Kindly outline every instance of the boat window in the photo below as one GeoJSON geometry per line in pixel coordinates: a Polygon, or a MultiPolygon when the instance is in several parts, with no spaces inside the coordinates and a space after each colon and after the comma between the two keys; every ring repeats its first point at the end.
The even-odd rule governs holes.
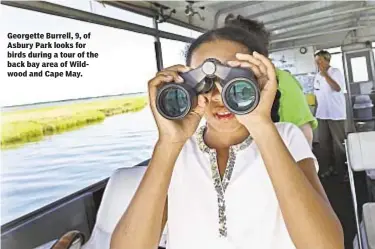
{"type": "Polygon", "coordinates": [[[335,53],[337,54],[332,54],[331,56],[331,60],[330,64],[331,66],[339,69],[342,74],[344,74],[345,70],[344,72],[344,67],[342,53],[335,53]]]}
{"type": "Polygon", "coordinates": [[[181,64],[185,65],[185,53],[187,49],[189,44],[184,42],[171,40],[162,38],[160,39],[161,43],[163,56],[163,63],[164,67],[168,67],[177,64],[181,64]]]}
{"type": "MultiPolygon", "coordinates": [[[[45,77],[11,78],[4,74],[0,75],[0,82],[6,82],[6,86],[0,91],[2,111],[2,125],[16,121],[24,126],[7,127],[21,132],[34,124],[47,124],[51,123],[51,127],[62,127],[59,122],[71,122],[71,113],[82,113],[82,117],[88,117],[88,121],[106,116],[104,120],[94,125],[86,125],[82,128],[49,136],[42,133],[42,139],[33,142],[29,142],[16,147],[2,150],[1,183],[1,224],[6,223],[106,178],[117,168],[131,166],[150,158],[157,133],[151,113],[147,107],[147,81],[156,74],[156,64],[153,37],[132,32],[65,18],[2,5],[1,23],[8,23],[4,27],[5,33],[21,34],[34,33],[55,33],[62,34],[68,32],[84,34],[90,32],[92,39],[86,41],[86,52],[98,53],[98,58],[88,59],[89,66],[75,71],[82,71],[83,77],[78,79],[63,77],[54,79],[45,77]],[[116,95],[112,101],[122,100],[126,97],[137,97],[137,101],[132,100],[123,105],[111,106],[102,102],[88,103],[94,101],[107,101],[109,97],[92,98],[90,97],[116,95]],[[110,116],[117,111],[128,111],[132,108],[142,110],[138,112],[110,116]],[[14,105],[37,103],[39,104],[21,106],[14,105]],[[6,115],[17,109],[17,114],[6,115]]],[[[33,49],[32,52],[61,52],[62,49],[33,49]]],[[[28,59],[33,62],[52,61],[47,58],[39,59],[28,59]]],[[[49,71],[55,72],[66,69],[57,68],[48,68],[49,71]]],[[[34,132],[41,132],[42,128],[38,126],[34,132]]],[[[79,52],[74,49],[62,51],[79,52]]],[[[38,68],[44,72],[48,69],[38,68]]],[[[25,39],[18,42],[27,42],[25,39]]]]}
{"type": "Polygon", "coordinates": [[[158,25],[160,30],[176,34],[181,35],[188,37],[195,38],[199,37],[203,33],[193,30],[176,25],[169,23],[165,22],[158,25]]]}
{"type": "Polygon", "coordinates": [[[364,82],[369,80],[369,77],[367,69],[367,58],[365,56],[352,58],[351,57],[350,62],[353,69],[355,65],[355,70],[352,70],[353,83],[360,82],[364,82]]]}
{"type": "Polygon", "coordinates": [[[152,18],[144,16],[128,11],[124,10],[101,3],[96,1],[88,0],[79,0],[81,1],[73,0],[47,0],[49,2],[85,11],[89,12],[124,21],[135,23],[144,26],[151,27],[153,26],[153,22],[152,18]]]}
{"type": "Polygon", "coordinates": [[[341,47],[332,47],[334,48],[329,48],[325,50],[332,54],[337,53],[341,53],[342,51],[341,47]]]}

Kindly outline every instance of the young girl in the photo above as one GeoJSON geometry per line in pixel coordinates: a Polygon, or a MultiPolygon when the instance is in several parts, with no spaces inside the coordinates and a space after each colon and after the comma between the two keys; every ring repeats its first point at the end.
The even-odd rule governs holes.
{"type": "Polygon", "coordinates": [[[187,53],[187,66],[178,65],[166,68],[149,81],[149,98],[152,111],[157,124],[159,135],[149,166],[129,206],[116,227],[111,240],[111,249],[153,249],[157,248],[163,228],[168,220],[168,228],[167,249],[199,248],[206,249],[252,249],[344,249],[342,227],[330,204],[317,176],[318,165],[306,139],[299,128],[290,123],[274,123],[272,119],[273,115],[277,88],[275,69],[269,59],[264,56],[268,52],[263,42],[246,30],[235,27],[225,27],[205,33],[192,43],[187,53]],[[212,92],[198,96],[198,105],[184,120],[174,121],[164,119],[158,112],[155,105],[156,89],[167,82],[183,82],[178,73],[186,72],[201,65],[207,58],[214,58],[229,66],[248,68],[254,72],[262,88],[259,106],[248,115],[238,115],[228,114],[220,95],[221,88],[218,82],[212,92]],[[206,125],[198,129],[198,125],[204,116],[206,125]]]}

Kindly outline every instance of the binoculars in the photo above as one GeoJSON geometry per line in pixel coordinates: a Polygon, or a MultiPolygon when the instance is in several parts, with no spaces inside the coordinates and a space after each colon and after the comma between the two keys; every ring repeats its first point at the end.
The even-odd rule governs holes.
{"type": "Polygon", "coordinates": [[[214,88],[216,83],[220,84],[222,88],[221,96],[224,104],[227,109],[234,114],[239,115],[243,115],[249,113],[257,107],[260,97],[260,90],[259,85],[253,73],[250,69],[229,67],[224,65],[215,59],[207,59],[200,67],[185,73],[179,75],[184,79],[184,83],[167,83],[158,89],[156,100],[156,106],[159,113],[165,118],[171,120],[183,119],[187,114],[197,106],[198,99],[198,95],[208,93],[214,88]]]}

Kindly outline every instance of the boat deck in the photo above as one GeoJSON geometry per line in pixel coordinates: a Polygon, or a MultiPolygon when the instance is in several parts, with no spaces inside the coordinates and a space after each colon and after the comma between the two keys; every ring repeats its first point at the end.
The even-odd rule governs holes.
{"type": "MultiPolygon", "coordinates": [[[[321,180],[332,206],[339,218],[343,227],[345,236],[345,249],[353,249],[353,241],[356,234],[356,228],[353,205],[350,189],[349,181],[345,182],[343,180],[343,173],[341,170],[347,167],[345,163],[345,158],[340,158],[337,163],[337,168],[339,171],[339,176],[331,176],[327,178],[321,180]]],[[[357,199],[359,207],[360,217],[362,216],[362,205],[368,201],[368,192],[366,182],[366,176],[365,172],[356,172],[354,174],[356,186],[357,199]]],[[[313,149],[314,153],[318,159],[320,166],[326,162],[323,162],[320,155],[321,151],[318,144],[314,144],[313,149]]]]}

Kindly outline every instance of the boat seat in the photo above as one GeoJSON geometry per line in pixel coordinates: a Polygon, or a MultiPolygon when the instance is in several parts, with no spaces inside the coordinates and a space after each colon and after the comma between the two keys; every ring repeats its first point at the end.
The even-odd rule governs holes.
{"type": "Polygon", "coordinates": [[[366,132],[352,133],[348,135],[348,152],[350,159],[350,164],[353,171],[365,171],[368,179],[366,179],[368,187],[369,193],[369,197],[370,201],[373,201],[375,197],[375,155],[373,152],[375,144],[375,131],[369,131],[371,132],[366,132]]]}
{"type": "Polygon", "coordinates": [[[363,207],[363,216],[364,226],[366,234],[367,241],[367,245],[369,249],[375,249],[375,203],[365,203],[363,207]]]}
{"type": "MultiPolygon", "coordinates": [[[[87,243],[82,246],[82,249],[109,249],[111,236],[116,226],[129,204],[148,166],[136,166],[131,168],[121,168],[116,170],[111,176],[105,189],[101,203],[98,212],[95,226],[91,235],[87,243]]],[[[163,242],[161,242],[160,246],[164,246],[163,242]]]]}
{"type": "MultiPolygon", "coordinates": [[[[350,133],[346,142],[348,162],[348,168],[351,176],[351,171],[364,171],[371,173],[375,168],[375,153],[373,153],[375,145],[375,130],[370,132],[350,133]]],[[[363,221],[360,223],[357,211],[357,201],[353,176],[350,177],[350,182],[357,227],[357,235],[353,242],[353,249],[375,249],[375,219],[374,221],[375,213],[375,202],[366,203],[362,206],[363,212],[363,221]],[[362,246],[357,242],[361,241],[362,246]]]]}
{"type": "Polygon", "coordinates": [[[375,130],[370,132],[352,133],[348,135],[348,141],[347,145],[348,149],[348,154],[350,158],[350,165],[353,171],[363,171],[370,172],[375,169],[375,153],[373,153],[374,149],[375,141],[375,130]]]}
{"type": "MultiPolygon", "coordinates": [[[[375,249],[375,203],[367,203],[363,205],[363,220],[360,227],[362,235],[362,248],[365,249],[375,249]]],[[[356,235],[353,242],[353,249],[359,249],[358,240],[358,235],[356,235]]]]}

